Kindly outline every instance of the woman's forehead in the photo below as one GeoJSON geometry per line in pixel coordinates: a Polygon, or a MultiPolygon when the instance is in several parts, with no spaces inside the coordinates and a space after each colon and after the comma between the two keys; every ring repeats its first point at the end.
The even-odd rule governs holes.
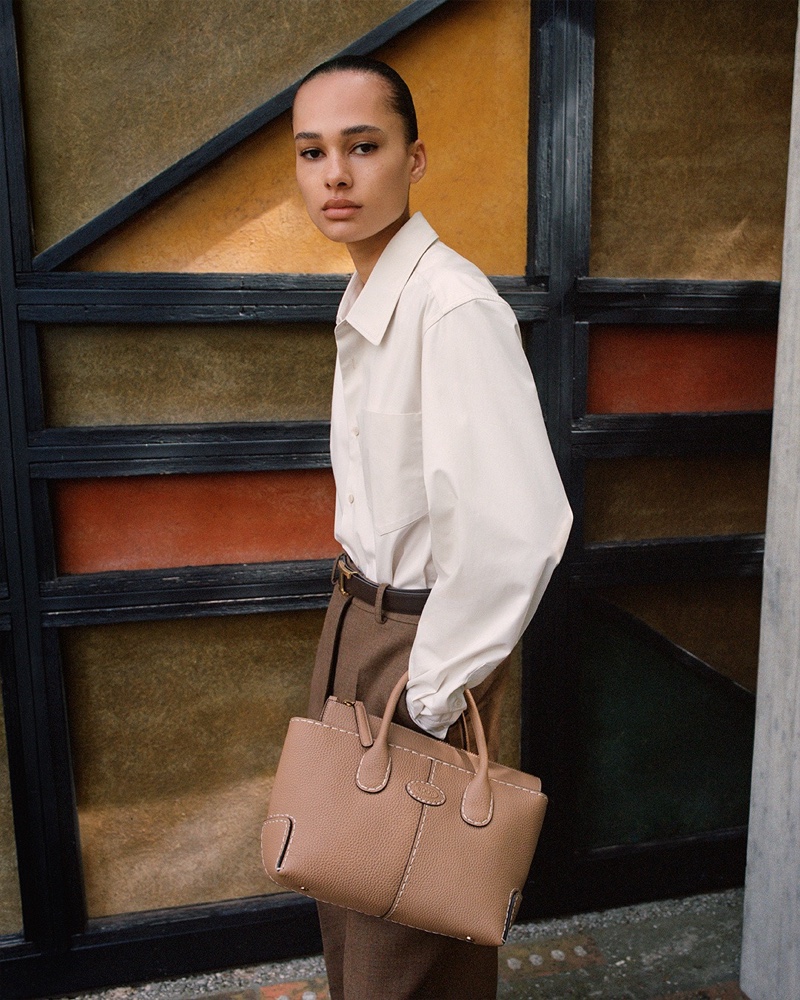
{"type": "Polygon", "coordinates": [[[404,127],[402,120],[390,103],[391,94],[388,86],[382,78],[375,74],[355,71],[338,71],[316,76],[301,86],[295,98],[293,110],[293,132],[313,132],[317,133],[338,132],[356,125],[376,125],[388,132],[404,127]]]}

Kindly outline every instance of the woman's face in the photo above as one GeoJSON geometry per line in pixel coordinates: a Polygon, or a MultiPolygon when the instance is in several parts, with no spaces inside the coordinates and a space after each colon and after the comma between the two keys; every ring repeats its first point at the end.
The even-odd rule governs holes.
{"type": "Polygon", "coordinates": [[[376,74],[354,71],[339,71],[314,77],[300,88],[295,99],[293,117],[296,151],[296,176],[309,216],[322,233],[331,240],[353,246],[366,241],[386,243],[408,217],[409,186],[423,176],[426,166],[424,147],[419,140],[407,144],[403,118],[389,105],[388,85],[376,74]]]}

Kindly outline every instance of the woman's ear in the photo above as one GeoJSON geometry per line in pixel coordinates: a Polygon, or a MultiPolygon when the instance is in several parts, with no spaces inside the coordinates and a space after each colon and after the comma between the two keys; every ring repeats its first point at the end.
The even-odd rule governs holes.
{"type": "Polygon", "coordinates": [[[412,161],[411,166],[410,179],[411,183],[415,183],[422,179],[426,171],[427,165],[427,157],[425,148],[423,142],[417,138],[409,147],[409,154],[412,161]]]}

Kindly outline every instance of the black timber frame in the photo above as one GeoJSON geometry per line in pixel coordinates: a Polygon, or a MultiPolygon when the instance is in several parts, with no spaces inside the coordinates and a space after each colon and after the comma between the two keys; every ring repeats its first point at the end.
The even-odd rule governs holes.
{"type": "MultiPolygon", "coordinates": [[[[332,321],[344,283],[338,275],[205,275],[72,273],[64,269],[75,254],[198,171],[290,106],[292,87],[48,250],[33,255],[13,0],[0,0],[0,85],[4,159],[0,175],[0,317],[3,339],[0,368],[7,401],[0,411],[0,490],[5,578],[0,574],[0,658],[25,933],[0,939],[0,994],[10,999],[62,993],[312,952],[320,945],[311,903],[291,896],[266,897],[87,921],[57,628],[70,625],[323,607],[330,587],[326,563],[287,563],[57,577],[46,484],[60,478],[328,466],[327,424],[320,422],[108,428],[46,428],[41,413],[36,324],[332,321]]],[[[528,350],[554,449],[577,519],[567,552],[524,643],[522,765],[541,775],[553,803],[523,913],[532,916],[718,888],[742,881],[745,831],[727,830],[684,840],[577,854],[570,836],[570,761],[579,736],[571,727],[576,669],[570,617],[582,594],[610,583],[759,575],[763,536],[674,539],[586,547],[582,542],[583,466],[591,456],[714,453],[734,439],[740,449],[768,452],[770,414],[657,415],[608,417],[584,415],[588,327],[589,323],[776,325],[779,287],[771,282],[654,281],[588,278],[595,6],[591,0],[540,0],[533,4],[528,263],[525,278],[498,277],[495,282],[528,330],[528,350]]],[[[370,52],[447,0],[419,0],[347,50],[370,52]]]]}
{"type": "Polygon", "coordinates": [[[777,326],[779,289],[777,282],[589,278],[594,40],[594,0],[541,0],[536,6],[538,65],[532,75],[532,175],[535,179],[530,212],[533,223],[530,278],[546,280],[550,314],[530,355],[534,369],[548,373],[540,393],[554,449],[576,518],[566,554],[527,633],[524,647],[522,765],[541,775],[556,807],[550,811],[533,869],[533,900],[523,904],[523,915],[565,913],[729,887],[743,882],[747,829],[721,830],[671,841],[580,851],[573,840],[572,766],[580,747],[580,733],[575,729],[578,665],[574,643],[580,606],[595,588],[616,584],[761,576],[764,535],[656,539],[588,545],[583,542],[584,472],[586,458],[643,455],[686,455],[738,451],[769,454],[771,413],[734,413],[586,415],[589,324],[594,323],[650,325],[701,324],[714,337],[714,324],[752,327],[777,326]]]}

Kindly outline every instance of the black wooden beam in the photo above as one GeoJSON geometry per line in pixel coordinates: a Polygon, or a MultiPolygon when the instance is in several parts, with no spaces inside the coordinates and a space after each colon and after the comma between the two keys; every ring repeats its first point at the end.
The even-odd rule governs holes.
{"type": "MultiPolygon", "coordinates": [[[[339,302],[348,280],[347,275],[222,275],[102,274],[46,275],[53,280],[43,285],[38,281],[21,282],[17,293],[20,320],[42,323],[84,324],[243,322],[334,322],[339,302]]],[[[522,278],[498,276],[491,279],[500,294],[511,306],[521,322],[547,319],[548,299],[545,289],[522,278]]]]}
{"type": "Polygon", "coordinates": [[[43,324],[85,325],[90,324],[181,324],[250,322],[283,323],[313,322],[333,324],[340,295],[330,293],[318,295],[276,296],[271,302],[269,297],[260,301],[258,296],[242,296],[240,300],[232,302],[218,296],[216,301],[204,301],[187,296],[182,302],[161,301],[157,302],[142,300],[132,303],[122,303],[105,300],[101,297],[86,303],[27,305],[20,306],[19,315],[21,320],[43,324]]]}
{"type": "Polygon", "coordinates": [[[137,914],[127,918],[107,918],[90,922],[88,930],[67,949],[53,954],[33,953],[23,946],[4,949],[2,970],[3,1000],[32,1000],[116,985],[162,979],[319,953],[322,947],[314,902],[288,892],[274,895],[188,908],[137,914]]]}
{"type": "MultiPolygon", "coordinates": [[[[747,828],[732,828],[663,841],[596,849],[576,858],[571,874],[569,898],[562,903],[563,912],[572,913],[695,894],[718,892],[742,885],[745,871],[747,844],[747,828]]],[[[553,886],[553,891],[564,899],[564,886],[553,886]]],[[[539,894],[544,896],[550,886],[539,886],[539,894]]]]}
{"type": "MultiPolygon", "coordinates": [[[[9,254],[5,262],[9,267],[13,264],[17,271],[30,270],[32,253],[31,222],[26,180],[26,153],[25,132],[22,114],[21,87],[16,47],[16,36],[14,24],[13,0],[0,0],[0,116],[2,123],[4,157],[7,182],[6,195],[8,216],[3,220],[8,227],[8,245],[3,247],[3,252],[9,254]]],[[[2,211],[6,213],[5,205],[2,211]]]]}
{"type": "Polygon", "coordinates": [[[330,597],[332,559],[306,561],[226,566],[197,567],[75,575],[46,581],[41,584],[43,619],[46,625],[96,624],[123,621],[199,617],[289,610],[293,611],[325,607],[330,597]]]}
{"type": "Polygon", "coordinates": [[[713,324],[729,326],[777,326],[780,283],[773,281],[718,281],[600,278],[581,277],[577,281],[577,315],[580,320],[593,323],[666,324],[713,324]]]}
{"type": "Polygon", "coordinates": [[[570,568],[570,580],[573,585],[592,587],[642,583],[656,583],[674,580],[696,580],[722,578],[761,576],[764,553],[764,536],[759,534],[674,539],[652,539],[629,542],[611,542],[587,545],[582,554],[572,561],[570,568]]]}
{"type": "Polygon", "coordinates": [[[80,930],[83,917],[83,897],[79,874],[80,862],[69,761],[70,752],[66,731],[66,709],[60,675],[46,655],[41,629],[33,510],[25,486],[27,475],[24,451],[27,437],[23,363],[16,314],[15,267],[27,267],[29,224],[24,186],[24,144],[19,113],[19,83],[14,46],[12,3],[2,0],[0,7],[0,125],[5,164],[0,171],[0,332],[3,350],[0,362],[0,502],[3,508],[4,549],[9,579],[9,610],[12,626],[9,649],[0,663],[7,731],[8,753],[24,936],[40,950],[58,951],[80,930]]]}
{"type": "Polygon", "coordinates": [[[31,275],[20,281],[17,294],[20,320],[44,323],[119,323],[275,321],[309,321],[332,322],[348,279],[348,275],[193,275],[76,273],[31,275]]]}
{"type": "MultiPolygon", "coordinates": [[[[591,184],[591,145],[593,105],[594,5],[582,0],[539,0],[533,7],[532,64],[532,128],[531,183],[536,186],[530,206],[528,275],[534,280],[546,275],[550,309],[547,319],[529,340],[529,353],[554,454],[573,508],[580,505],[579,463],[574,462],[571,427],[573,413],[575,280],[588,269],[591,184]]],[[[521,732],[522,766],[540,775],[547,790],[562,805],[543,832],[540,866],[563,872],[570,856],[571,829],[568,821],[574,780],[564,767],[571,744],[580,738],[570,726],[576,694],[577,663],[570,619],[571,597],[567,573],[580,536],[573,530],[564,560],[556,570],[524,640],[521,732]]]]}
{"type": "Polygon", "coordinates": [[[172,292],[167,301],[181,301],[181,292],[191,296],[228,292],[281,293],[310,293],[332,291],[342,295],[349,277],[344,273],[168,272],[147,271],[143,272],[58,272],[18,274],[19,301],[26,303],[91,302],[99,296],[122,302],[135,302],[142,295],[155,302],[165,298],[161,293],[172,292]]]}
{"type": "Polygon", "coordinates": [[[66,478],[90,475],[138,475],[156,471],[211,471],[261,469],[323,468],[330,466],[329,441],[329,423],[325,421],[297,421],[259,424],[230,424],[52,428],[32,435],[27,452],[34,478],[66,478]]]}
{"type": "Polygon", "coordinates": [[[575,448],[586,457],[620,457],[642,455],[684,455],[706,453],[754,452],[768,454],[770,447],[772,419],[771,410],[747,413],[719,413],[591,415],[572,421],[572,441],[575,448]]]}
{"type": "Polygon", "coordinates": [[[30,551],[25,551],[25,531],[30,521],[20,523],[15,485],[14,421],[22,412],[17,391],[20,382],[15,307],[14,267],[29,264],[27,205],[24,198],[22,134],[19,113],[19,81],[14,42],[11,0],[1,0],[0,9],[0,139],[5,157],[0,172],[0,385],[0,498],[5,564],[12,587],[7,591],[8,603],[4,607],[4,621],[12,626],[10,633],[3,633],[0,667],[7,738],[10,783],[24,935],[40,944],[51,945],[64,935],[65,900],[64,883],[59,869],[57,836],[50,827],[53,818],[45,800],[44,789],[50,790],[46,736],[47,713],[43,708],[41,677],[32,667],[33,619],[28,613],[27,600],[31,595],[30,551]]]}

